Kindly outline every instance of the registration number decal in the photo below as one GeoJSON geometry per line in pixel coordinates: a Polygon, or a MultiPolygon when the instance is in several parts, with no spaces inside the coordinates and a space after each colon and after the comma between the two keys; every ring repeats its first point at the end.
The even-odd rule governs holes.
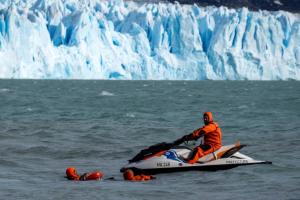
{"type": "Polygon", "coordinates": [[[249,162],[246,160],[229,160],[225,162],[227,163],[225,164],[245,164],[249,162]]]}
{"type": "Polygon", "coordinates": [[[159,162],[161,163],[157,163],[157,167],[169,167],[170,166],[170,162],[159,162]]]}

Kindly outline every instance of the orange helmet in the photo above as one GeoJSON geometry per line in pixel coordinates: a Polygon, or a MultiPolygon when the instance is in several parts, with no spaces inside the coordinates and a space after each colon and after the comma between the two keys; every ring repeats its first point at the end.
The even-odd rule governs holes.
{"type": "Polygon", "coordinates": [[[78,176],[76,169],[74,167],[70,167],[66,169],[66,172],[67,178],[73,180],[79,178],[79,174],[78,176]]]}
{"type": "Polygon", "coordinates": [[[212,122],[213,122],[213,116],[211,112],[205,112],[203,115],[204,124],[206,125],[212,122]]]}
{"type": "Polygon", "coordinates": [[[124,179],[127,180],[133,180],[134,178],[134,172],[132,170],[128,169],[129,170],[126,170],[123,174],[124,179]]]}

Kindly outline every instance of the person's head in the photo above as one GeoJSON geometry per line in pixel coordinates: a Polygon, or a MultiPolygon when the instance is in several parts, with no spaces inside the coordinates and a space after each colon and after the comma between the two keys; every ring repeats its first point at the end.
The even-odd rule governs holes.
{"type": "Polygon", "coordinates": [[[128,169],[129,170],[126,170],[123,174],[124,179],[127,180],[133,180],[134,176],[134,172],[132,170],[128,169]]]}
{"type": "Polygon", "coordinates": [[[78,176],[76,169],[74,167],[70,167],[66,169],[66,174],[68,179],[73,180],[79,177],[79,174],[78,176]]]}
{"type": "Polygon", "coordinates": [[[212,122],[213,122],[213,116],[211,112],[205,112],[203,115],[204,124],[206,125],[212,122]]]}

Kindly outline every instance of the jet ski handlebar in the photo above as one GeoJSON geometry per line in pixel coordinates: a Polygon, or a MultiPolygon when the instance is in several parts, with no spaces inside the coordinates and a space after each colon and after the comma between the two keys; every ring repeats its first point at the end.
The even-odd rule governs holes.
{"type": "Polygon", "coordinates": [[[185,142],[189,141],[192,134],[192,133],[185,135],[181,138],[178,139],[173,142],[173,145],[176,146],[182,144],[184,142],[185,142]]]}

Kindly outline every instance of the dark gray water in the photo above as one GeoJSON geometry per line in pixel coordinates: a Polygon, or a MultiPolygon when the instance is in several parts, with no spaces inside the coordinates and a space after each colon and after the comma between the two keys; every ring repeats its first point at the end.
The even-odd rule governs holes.
{"type": "Polygon", "coordinates": [[[242,199],[246,200],[261,199],[300,199],[300,137],[300,82],[247,82],[205,81],[193,82],[175,81],[68,81],[0,80],[0,199],[28,199],[32,200],[49,199],[172,199],[242,199]],[[257,165],[240,167],[226,171],[208,172],[189,172],[157,175],[157,179],[149,182],[123,182],[119,169],[142,148],[155,143],[172,141],[202,125],[202,115],[203,111],[212,111],[223,130],[223,144],[230,144],[238,140],[249,146],[240,151],[256,159],[273,161],[274,165],[257,165]],[[74,166],[81,172],[98,169],[104,172],[106,178],[114,176],[118,181],[71,182],[64,179],[65,169],[69,166],[74,166]]]}

